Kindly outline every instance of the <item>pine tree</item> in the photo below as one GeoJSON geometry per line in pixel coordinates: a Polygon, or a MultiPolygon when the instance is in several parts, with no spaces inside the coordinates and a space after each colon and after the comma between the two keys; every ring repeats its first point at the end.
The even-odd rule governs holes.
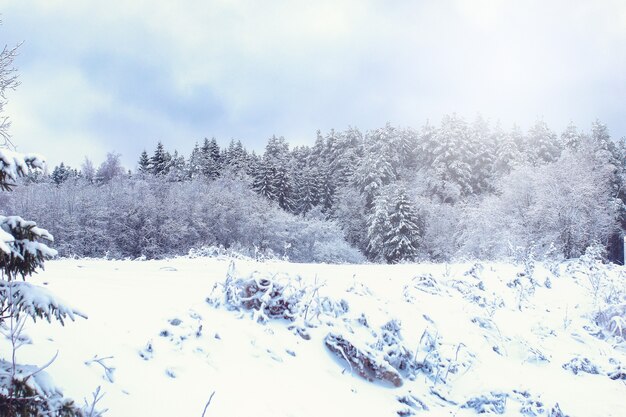
{"type": "Polygon", "coordinates": [[[217,179],[220,174],[220,150],[215,138],[210,139],[205,138],[202,146],[200,150],[201,160],[201,171],[203,176],[211,180],[217,179]]]}
{"type": "Polygon", "coordinates": [[[168,173],[170,165],[171,157],[165,150],[163,144],[159,141],[153,155],[150,160],[150,170],[153,175],[165,175],[168,173]]]}
{"type": "Polygon", "coordinates": [[[143,151],[140,156],[140,158],[138,162],[138,172],[142,174],[148,174],[150,171],[150,159],[146,150],[143,150],[143,151]]]}
{"type": "Polygon", "coordinates": [[[388,262],[392,263],[396,263],[403,260],[414,260],[418,252],[419,245],[421,238],[421,231],[422,227],[419,218],[407,196],[405,190],[401,188],[396,193],[392,208],[389,214],[390,231],[385,242],[385,255],[388,262]]]}
{"type": "Polygon", "coordinates": [[[471,163],[476,159],[472,149],[468,126],[463,119],[454,114],[450,116],[444,116],[439,129],[434,131],[429,144],[432,148],[427,152],[431,155],[430,172],[432,176],[431,192],[445,202],[455,202],[473,192],[472,183],[472,172],[471,163]]]}
{"type": "Polygon", "coordinates": [[[177,150],[175,150],[171,158],[170,166],[168,170],[168,179],[171,181],[177,181],[177,182],[185,180],[188,170],[187,165],[185,159],[183,155],[179,155],[177,150]]]}
{"type": "Polygon", "coordinates": [[[255,191],[266,198],[273,201],[276,199],[277,193],[275,181],[275,168],[271,162],[265,159],[263,159],[256,164],[255,169],[252,188],[255,191]]]}
{"type": "Polygon", "coordinates": [[[249,163],[248,158],[247,152],[239,140],[235,142],[233,138],[229,144],[228,148],[225,151],[222,158],[222,164],[229,167],[233,171],[237,173],[242,173],[246,172],[249,163]]]}
{"type": "Polygon", "coordinates": [[[530,162],[535,166],[556,161],[559,157],[563,147],[559,137],[553,132],[549,128],[544,120],[538,120],[533,127],[529,130],[527,140],[527,148],[529,155],[530,162]]]}
{"type": "Polygon", "coordinates": [[[368,208],[371,208],[379,192],[382,187],[389,184],[398,179],[396,168],[398,164],[397,160],[394,156],[393,147],[393,143],[389,139],[389,135],[383,129],[379,129],[366,134],[364,144],[364,155],[355,171],[354,178],[359,189],[365,197],[368,208]]]}
{"type": "Polygon", "coordinates": [[[66,181],[72,174],[72,171],[70,167],[66,167],[62,161],[60,165],[56,166],[53,170],[51,177],[53,181],[56,185],[59,185],[66,181]]]}
{"type": "Polygon", "coordinates": [[[579,148],[581,141],[581,135],[578,130],[575,124],[571,121],[561,135],[561,141],[566,149],[575,150],[579,148]]]}
{"type": "Polygon", "coordinates": [[[487,121],[479,115],[470,129],[471,151],[472,159],[470,163],[472,175],[471,187],[474,194],[490,191],[494,170],[496,146],[494,142],[494,137],[487,121]]]}
{"type": "Polygon", "coordinates": [[[493,133],[493,141],[495,148],[495,152],[493,166],[493,176],[495,180],[505,175],[509,174],[516,163],[520,161],[521,155],[518,149],[517,144],[512,135],[505,132],[497,125],[493,133]]]}
{"type": "Polygon", "coordinates": [[[253,183],[253,189],[262,195],[269,199],[277,202],[281,208],[292,213],[296,211],[297,207],[294,201],[292,181],[288,168],[290,161],[288,144],[283,137],[278,138],[274,136],[268,140],[265,153],[255,172],[253,183]]]}
{"type": "MultiPolygon", "coordinates": [[[[70,401],[63,399],[59,390],[52,387],[45,371],[36,367],[15,363],[15,350],[27,339],[21,330],[27,318],[63,321],[68,318],[73,319],[80,313],[60,303],[48,290],[28,283],[26,279],[43,267],[44,261],[56,255],[56,251],[48,247],[46,243],[53,240],[52,235],[31,221],[27,221],[18,216],[0,216],[0,327],[12,350],[8,359],[0,358],[0,416],[37,416],[50,415],[66,417],[83,416],[82,412],[70,401]]],[[[29,170],[43,170],[44,160],[35,154],[25,155],[10,150],[4,145],[4,149],[0,148],[0,190],[10,191],[19,177],[26,176],[29,170]]],[[[6,102],[5,93],[18,85],[12,64],[17,50],[5,48],[0,54],[0,114],[6,102]]],[[[0,136],[8,139],[7,123],[1,123],[0,128],[0,136]]]]}
{"type": "Polygon", "coordinates": [[[367,242],[366,254],[370,260],[377,261],[383,261],[387,259],[387,248],[386,244],[392,227],[389,219],[388,202],[385,195],[378,195],[373,204],[370,215],[368,217],[367,242]]]}
{"type": "Polygon", "coordinates": [[[187,178],[194,179],[199,178],[202,174],[202,153],[199,146],[197,142],[196,142],[192,151],[190,155],[188,164],[187,165],[187,178]]]}

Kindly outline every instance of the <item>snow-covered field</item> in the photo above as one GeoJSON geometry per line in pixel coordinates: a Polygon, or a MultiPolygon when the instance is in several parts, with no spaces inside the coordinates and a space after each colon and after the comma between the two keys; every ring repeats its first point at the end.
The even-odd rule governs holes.
{"type": "Polygon", "coordinates": [[[483,411],[513,416],[550,415],[557,402],[564,415],[587,417],[625,416],[626,408],[626,349],[617,318],[603,330],[593,320],[599,310],[626,304],[626,269],[614,266],[576,272],[577,261],[550,269],[538,263],[532,271],[513,264],[313,265],[235,260],[229,283],[231,290],[238,288],[236,278],[246,278],[255,270],[257,282],[279,284],[286,294],[301,300],[289,306],[295,320],[270,318],[259,324],[265,315],[229,305],[224,286],[231,258],[179,258],[157,261],[58,260],[48,262],[46,270],[32,278],[90,317],[61,325],[37,321],[26,329],[35,343],[18,350],[19,363],[44,364],[59,350],[58,357],[48,370],[65,395],[82,402],[100,385],[105,395],[98,408],[108,408],[108,417],[151,416],[201,416],[212,393],[205,416],[316,416],[396,416],[400,415],[467,416],[483,411]],[[356,350],[379,366],[389,378],[370,382],[360,376],[357,364],[345,361],[356,350]],[[355,348],[337,354],[342,341],[355,348]],[[334,342],[335,352],[326,345],[334,342]]]}

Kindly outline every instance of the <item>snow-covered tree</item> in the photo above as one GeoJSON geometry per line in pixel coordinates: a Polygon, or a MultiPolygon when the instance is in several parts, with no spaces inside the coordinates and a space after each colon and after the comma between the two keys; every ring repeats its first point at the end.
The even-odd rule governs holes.
{"type": "Polygon", "coordinates": [[[571,121],[561,135],[561,141],[563,145],[566,149],[575,150],[579,148],[581,141],[581,134],[578,130],[575,124],[571,121]]]}
{"type": "Polygon", "coordinates": [[[386,244],[388,240],[392,226],[389,219],[389,211],[388,209],[389,203],[386,195],[380,194],[375,198],[368,220],[367,237],[368,241],[366,254],[371,260],[380,261],[386,260],[388,254],[386,244]]]}
{"type": "Polygon", "coordinates": [[[53,170],[51,177],[55,184],[59,185],[69,179],[72,174],[72,171],[70,167],[66,167],[62,161],[60,165],[56,166],[53,170]]]}
{"type": "Polygon", "coordinates": [[[149,164],[150,170],[153,175],[166,175],[169,171],[170,166],[171,162],[171,156],[164,148],[163,144],[159,141],[151,158],[149,164]]]}
{"type": "Polygon", "coordinates": [[[475,157],[472,150],[469,130],[466,122],[456,115],[447,116],[442,119],[440,127],[435,131],[432,137],[431,148],[428,152],[433,160],[430,165],[431,187],[431,192],[445,202],[455,202],[472,192],[472,169],[471,164],[475,157]]]}
{"type": "Polygon", "coordinates": [[[500,126],[497,125],[493,133],[493,141],[495,148],[495,152],[493,164],[493,171],[492,184],[494,180],[508,174],[513,168],[517,164],[521,161],[521,154],[516,141],[514,135],[503,131],[500,126]]]}
{"type": "Polygon", "coordinates": [[[394,199],[390,208],[389,217],[389,221],[391,228],[388,234],[385,244],[385,251],[387,262],[395,263],[404,260],[414,260],[418,253],[423,228],[418,215],[414,208],[412,203],[408,198],[404,189],[401,187],[394,192],[394,199]]]}
{"type": "Polygon", "coordinates": [[[542,164],[556,161],[559,157],[562,151],[563,145],[559,137],[554,132],[550,130],[545,121],[540,119],[534,124],[528,132],[527,141],[527,152],[531,163],[536,166],[542,164]]]}
{"type": "Polygon", "coordinates": [[[214,181],[220,174],[221,168],[221,160],[220,149],[215,138],[210,139],[205,138],[202,146],[200,149],[200,169],[203,176],[214,181]]]}
{"type": "Polygon", "coordinates": [[[150,159],[146,150],[143,150],[140,156],[138,163],[137,171],[142,174],[146,174],[150,173],[151,170],[150,159]]]}
{"type": "Polygon", "coordinates": [[[121,164],[120,158],[122,157],[119,153],[111,152],[107,154],[106,158],[99,167],[96,173],[96,181],[100,183],[104,183],[108,182],[114,178],[120,176],[124,174],[124,169],[121,164]]]}
{"type": "MultiPolygon", "coordinates": [[[[82,412],[70,401],[63,398],[59,391],[50,382],[49,376],[41,369],[35,366],[16,363],[16,350],[29,339],[21,332],[27,318],[42,318],[48,321],[57,320],[62,323],[67,318],[74,319],[78,312],[60,303],[48,290],[26,282],[26,279],[43,267],[44,261],[56,255],[56,251],[46,245],[53,240],[52,235],[32,222],[15,215],[0,215],[0,331],[8,340],[12,351],[0,354],[0,416],[83,416],[82,412]]],[[[29,170],[44,169],[44,159],[36,154],[22,154],[12,151],[6,145],[0,149],[0,190],[10,190],[19,177],[26,175],[29,170]]],[[[16,87],[17,82],[12,65],[16,50],[5,48],[0,54],[0,114],[5,101],[5,91],[16,87]]],[[[8,140],[7,124],[5,120],[0,127],[0,134],[8,140]]]]}
{"type": "Polygon", "coordinates": [[[199,177],[202,173],[202,156],[200,148],[198,143],[196,142],[192,151],[189,157],[187,168],[187,178],[194,179],[199,177]]]}
{"type": "Polygon", "coordinates": [[[495,138],[487,121],[482,116],[478,116],[470,128],[470,145],[472,149],[471,156],[472,158],[470,163],[472,175],[471,186],[474,194],[479,194],[488,191],[491,186],[495,168],[496,154],[496,149],[495,138]]]}
{"type": "Polygon", "coordinates": [[[89,158],[85,157],[85,158],[82,165],[81,164],[81,169],[82,177],[89,183],[93,183],[95,180],[96,175],[96,171],[94,166],[92,162],[89,158]]]}

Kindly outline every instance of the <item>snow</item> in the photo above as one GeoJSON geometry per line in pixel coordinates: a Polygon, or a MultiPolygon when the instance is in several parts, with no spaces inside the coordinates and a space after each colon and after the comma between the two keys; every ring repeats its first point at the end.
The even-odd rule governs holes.
{"type": "Polygon", "coordinates": [[[12,151],[8,149],[0,149],[0,173],[1,173],[8,178],[15,181],[19,176],[24,175],[28,172],[28,168],[39,169],[43,170],[45,166],[45,160],[41,155],[32,153],[24,154],[12,151]]]}
{"type": "Polygon", "coordinates": [[[622,416],[626,401],[626,382],[618,377],[626,365],[626,346],[618,331],[601,331],[594,319],[601,310],[620,314],[626,292],[626,270],[621,267],[600,267],[607,277],[598,292],[584,270],[564,263],[557,269],[538,263],[532,272],[532,286],[523,266],[501,263],[363,265],[294,264],[276,261],[261,263],[246,259],[196,257],[153,261],[58,260],[46,262],[46,270],[29,281],[44,286],[90,318],[60,324],[37,321],[26,328],[34,343],[18,350],[18,362],[42,366],[59,351],[57,359],[46,370],[65,394],[81,404],[99,385],[105,394],[98,407],[109,409],[105,416],[200,416],[214,391],[206,416],[396,416],[400,415],[471,416],[481,411],[511,416],[548,414],[557,404],[565,415],[591,417],[622,416]],[[390,338],[413,351],[421,369],[413,373],[404,373],[401,387],[361,378],[347,362],[325,347],[326,335],[348,335],[350,340],[381,358],[390,354],[388,345],[373,345],[383,326],[393,320],[399,322],[401,337],[390,338]],[[228,275],[232,279],[275,277],[284,285],[291,285],[290,294],[304,294],[302,304],[289,311],[300,315],[308,305],[307,319],[259,318],[259,313],[227,305],[225,297],[218,303],[205,301],[218,298],[228,275]],[[305,326],[311,340],[304,340],[292,326],[305,326]],[[606,302],[609,292],[620,301],[609,307],[606,302]],[[584,372],[595,367],[599,374],[584,372]]]}

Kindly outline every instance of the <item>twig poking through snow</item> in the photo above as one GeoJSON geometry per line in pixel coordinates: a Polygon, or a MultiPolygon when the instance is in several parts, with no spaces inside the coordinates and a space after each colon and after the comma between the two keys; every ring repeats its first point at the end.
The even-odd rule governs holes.
{"type": "Polygon", "coordinates": [[[215,394],[215,392],[214,390],[212,394],[211,394],[209,399],[206,404],[201,417],[205,417],[205,414],[210,404],[212,399],[215,394]]]}

